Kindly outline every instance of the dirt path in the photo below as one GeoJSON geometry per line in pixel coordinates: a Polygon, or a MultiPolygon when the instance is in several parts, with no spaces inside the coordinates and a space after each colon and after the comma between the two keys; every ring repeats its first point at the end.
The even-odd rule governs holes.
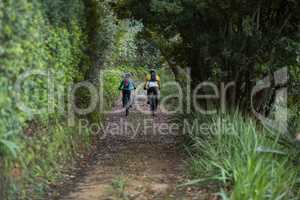
{"type": "MultiPolygon", "coordinates": [[[[164,114],[160,111],[154,118],[150,115],[138,111],[137,107],[147,111],[148,107],[144,101],[137,100],[130,113],[130,116],[126,118],[123,113],[118,113],[107,115],[106,122],[106,137],[101,139],[99,143],[99,148],[93,164],[85,170],[82,178],[75,183],[70,190],[70,192],[60,199],[67,200],[115,200],[119,199],[128,200],[165,200],[169,199],[188,200],[210,199],[204,195],[203,191],[196,191],[192,188],[178,189],[177,184],[185,181],[183,156],[178,149],[179,143],[182,141],[178,135],[177,127],[170,122],[170,117],[164,114]]],[[[121,109],[121,104],[115,106],[114,110],[121,109]]]]}

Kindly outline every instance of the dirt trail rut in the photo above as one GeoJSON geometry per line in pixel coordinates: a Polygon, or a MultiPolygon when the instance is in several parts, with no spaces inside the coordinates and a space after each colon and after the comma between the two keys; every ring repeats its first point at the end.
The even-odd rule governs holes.
{"type": "MultiPolygon", "coordinates": [[[[130,112],[130,116],[126,118],[123,113],[118,113],[107,115],[105,131],[106,136],[99,141],[99,149],[94,159],[94,163],[86,169],[80,180],[74,183],[68,194],[59,199],[68,200],[133,200],[165,200],[169,199],[188,200],[192,200],[209,199],[203,191],[196,191],[192,188],[178,189],[177,184],[185,181],[183,156],[178,149],[179,143],[182,141],[178,135],[178,127],[170,122],[170,117],[159,111],[154,118],[151,115],[143,113],[137,110],[149,110],[145,101],[138,101],[137,98],[130,112]]],[[[121,108],[121,102],[114,107],[115,111],[121,108]]]]}

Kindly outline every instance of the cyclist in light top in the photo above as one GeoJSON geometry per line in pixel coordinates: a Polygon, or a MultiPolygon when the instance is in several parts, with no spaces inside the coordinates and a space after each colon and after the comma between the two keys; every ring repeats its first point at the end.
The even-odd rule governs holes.
{"type": "Polygon", "coordinates": [[[149,94],[152,93],[157,96],[158,96],[160,88],[160,77],[159,77],[154,69],[151,69],[149,74],[146,75],[145,80],[144,89],[147,90],[148,102],[147,102],[149,105],[149,94]]]}

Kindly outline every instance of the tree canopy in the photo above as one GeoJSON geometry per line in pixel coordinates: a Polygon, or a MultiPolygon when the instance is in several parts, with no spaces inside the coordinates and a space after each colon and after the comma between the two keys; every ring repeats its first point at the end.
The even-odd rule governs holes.
{"type": "Polygon", "coordinates": [[[177,66],[191,68],[193,84],[197,84],[197,82],[211,80],[222,82],[234,81],[237,85],[229,98],[234,99],[234,104],[247,104],[245,99],[249,99],[249,90],[254,86],[256,78],[271,74],[276,70],[283,67],[298,68],[299,62],[299,43],[300,5],[298,1],[272,0],[263,1],[259,0],[248,1],[244,0],[227,0],[223,1],[213,0],[147,0],[143,1],[135,0],[121,0],[113,2],[113,6],[120,18],[133,18],[142,22],[146,28],[145,29],[144,36],[150,40],[155,41],[157,45],[166,58],[170,63],[175,62],[177,66]]]}

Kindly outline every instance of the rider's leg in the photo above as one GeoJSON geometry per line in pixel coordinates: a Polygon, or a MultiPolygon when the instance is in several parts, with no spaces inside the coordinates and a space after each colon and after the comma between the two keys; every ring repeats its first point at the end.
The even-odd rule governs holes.
{"type": "Polygon", "coordinates": [[[126,98],[124,98],[128,101],[126,102],[124,107],[129,107],[131,102],[130,103],[131,97],[131,91],[129,90],[125,90],[124,94],[126,98]]]}
{"type": "Polygon", "coordinates": [[[156,104],[157,107],[159,103],[159,92],[158,88],[155,88],[156,104]]]}
{"type": "Polygon", "coordinates": [[[122,101],[123,109],[126,105],[125,106],[126,103],[126,97],[125,90],[122,90],[122,101]]]}
{"type": "Polygon", "coordinates": [[[131,107],[131,93],[130,89],[127,93],[128,97],[128,107],[131,107]]]}
{"type": "Polygon", "coordinates": [[[158,103],[158,100],[159,92],[157,87],[153,87],[151,88],[150,89],[150,93],[152,93],[152,94],[155,98],[156,101],[155,102],[157,107],[158,103]]]}
{"type": "Polygon", "coordinates": [[[150,104],[150,97],[149,96],[150,92],[150,88],[148,88],[147,91],[147,104],[150,104]]]}

